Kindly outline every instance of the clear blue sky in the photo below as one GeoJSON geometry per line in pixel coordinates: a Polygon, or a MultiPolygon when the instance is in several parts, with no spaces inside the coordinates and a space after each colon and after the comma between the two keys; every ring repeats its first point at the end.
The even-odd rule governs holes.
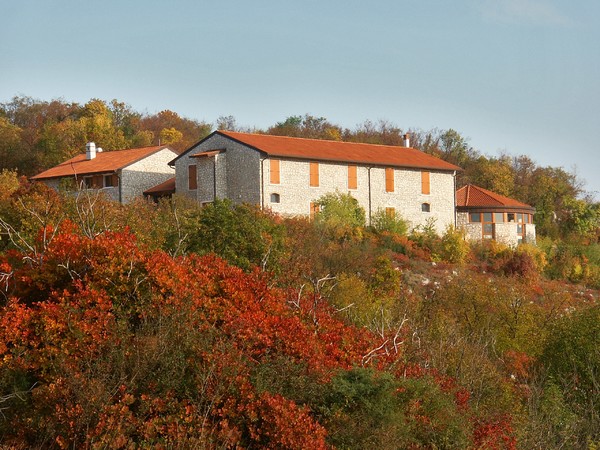
{"type": "Polygon", "coordinates": [[[68,101],[85,102],[92,98],[123,100],[137,110],[153,113],[167,108],[187,117],[214,123],[220,115],[234,115],[241,126],[266,127],[289,116],[308,113],[350,128],[365,120],[386,119],[403,128],[454,128],[469,139],[472,146],[493,157],[503,150],[512,155],[527,154],[541,166],[551,165],[577,171],[589,191],[600,191],[600,0],[386,0],[360,1],[294,0],[165,1],[145,0],[0,0],[0,103],[19,93],[47,101],[59,97],[68,101]]]}

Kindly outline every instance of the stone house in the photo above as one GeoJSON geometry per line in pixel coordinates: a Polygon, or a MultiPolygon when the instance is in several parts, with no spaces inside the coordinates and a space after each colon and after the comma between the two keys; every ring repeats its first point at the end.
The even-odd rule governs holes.
{"type": "Polygon", "coordinates": [[[315,201],[324,194],[337,191],[351,194],[365,210],[368,223],[376,212],[381,211],[391,215],[398,214],[414,227],[433,223],[438,232],[443,232],[447,225],[455,224],[455,175],[459,167],[409,147],[407,135],[404,147],[308,139],[225,131],[215,131],[170,162],[175,168],[177,193],[196,199],[201,204],[227,198],[235,202],[256,204],[283,215],[312,215],[316,209],[315,201]]]}
{"type": "Polygon", "coordinates": [[[467,185],[457,190],[456,195],[457,226],[465,230],[468,239],[476,241],[491,239],[513,246],[523,242],[535,243],[536,234],[533,219],[535,209],[531,206],[474,185],[467,185]]]}
{"type": "Polygon", "coordinates": [[[40,181],[57,190],[61,187],[73,189],[89,189],[100,190],[113,200],[123,203],[127,203],[137,197],[141,197],[144,191],[173,177],[174,169],[167,164],[178,154],[167,146],[158,146],[103,152],[101,148],[96,148],[95,143],[91,142],[86,145],[86,153],[78,155],[31,178],[36,181],[40,181]]]}

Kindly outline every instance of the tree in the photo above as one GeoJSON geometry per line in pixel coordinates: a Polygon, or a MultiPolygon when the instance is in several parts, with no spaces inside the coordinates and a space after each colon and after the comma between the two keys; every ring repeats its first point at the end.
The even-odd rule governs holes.
{"type": "Polygon", "coordinates": [[[279,135],[304,138],[335,140],[341,140],[342,131],[339,126],[332,124],[323,117],[317,117],[307,114],[303,116],[291,116],[282,122],[278,122],[275,126],[271,127],[267,130],[267,134],[279,135]]]}

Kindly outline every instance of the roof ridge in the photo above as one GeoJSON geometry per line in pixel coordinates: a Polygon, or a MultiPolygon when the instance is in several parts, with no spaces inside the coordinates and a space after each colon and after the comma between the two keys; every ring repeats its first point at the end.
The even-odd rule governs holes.
{"type": "Polygon", "coordinates": [[[257,133],[235,132],[227,130],[219,130],[216,132],[220,132],[225,134],[230,133],[245,135],[267,137],[271,137],[288,139],[295,140],[302,140],[320,142],[326,142],[347,144],[356,145],[363,145],[383,147],[399,148],[410,149],[418,151],[427,154],[427,153],[421,150],[417,149],[413,147],[406,147],[398,145],[383,144],[379,144],[363,142],[358,142],[341,140],[327,139],[310,138],[289,136],[283,135],[277,135],[257,133]]]}

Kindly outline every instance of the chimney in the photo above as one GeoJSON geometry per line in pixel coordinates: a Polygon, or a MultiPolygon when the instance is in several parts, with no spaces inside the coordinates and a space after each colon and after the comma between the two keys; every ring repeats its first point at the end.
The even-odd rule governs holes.
{"type": "Polygon", "coordinates": [[[411,134],[407,133],[403,135],[404,142],[404,146],[406,147],[410,147],[410,135],[411,134]]]}
{"type": "Polygon", "coordinates": [[[88,142],[86,145],[86,159],[89,160],[94,159],[96,156],[96,147],[94,142],[88,142]]]}

